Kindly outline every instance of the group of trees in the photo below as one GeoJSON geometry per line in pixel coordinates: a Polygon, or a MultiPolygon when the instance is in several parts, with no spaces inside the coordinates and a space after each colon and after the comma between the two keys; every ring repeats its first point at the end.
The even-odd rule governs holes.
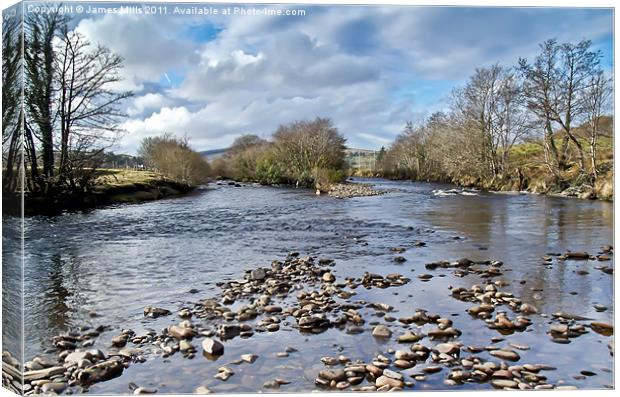
{"type": "Polygon", "coordinates": [[[19,167],[24,164],[25,189],[31,192],[48,193],[59,190],[80,191],[88,187],[101,160],[104,149],[112,145],[120,133],[119,125],[124,116],[119,107],[122,101],[132,95],[132,92],[115,90],[113,85],[121,79],[119,74],[123,66],[123,60],[104,46],[89,42],[82,34],[70,29],[67,17],[61,13],[37,14],[32,13],[23,22],[18,18],[8,19],[3,28],[3,165],[5,169],[2,188],[10,193],[19,190],[19,167]]]}
{"type": "Polygon", "coordinates": [[[225,156],[213,162],[213,172],[218,176],[267,184],[286,184],[327,189],[331,183],[344,179],[346,175],[345,148],[345,139],[338,131],[329,118],[317,118],[311,121],[298,121],[278,127],[271,140],[266,140],[254,135],[244,135],[236,140],[225,156]]]}
{"type": "Polygon", "coordinates": [[[210,173],[210,168],[208,162],[203,158],[201,154],[191,149],[187,138],[180,138],[167,134],[159,137],[148,137],[143,140],[139,149],[139,155],[142,159],[146,167],[155,171],[175,181],[193,186],[204,183],[208,180],[210,173]]]}
{"type": "Polygon", "coordinates": [[[609,105],[612,87],[611,82],[600,66],[601,53],[593,50],[589,41],[561,44],[552,39],[540,44],[541,51],[532,62],[522,59],[513,68],[497,64],[476,70],[464,86],[454,89],[450,96],[449,111],[436,113],[417,125],[409,122],[383,157],[382,166],[386,174],[395,177],[428,180],[458,181],[467,178],[490,180],[521,173],[519,166],[511,161],[511,152],[515,144],[527,141],[541,143],[543,155],[539,164],[547,169],[557,187],[565,187],[567,170],[576,168],[586,181],[594,182],[597,177],[597,143],[601,131],[600,122],[609,105]]]}

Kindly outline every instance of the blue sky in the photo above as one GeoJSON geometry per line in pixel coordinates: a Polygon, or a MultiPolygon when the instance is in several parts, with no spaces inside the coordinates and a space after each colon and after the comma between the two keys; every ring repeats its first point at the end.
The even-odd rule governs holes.
{"type": "MultiPolygon", "coordinates": [[[[100,42],[125,58],[124,80],[117,89],[132,89],[136,95],[125,104],[129,117],[123,126],[127,131],[116,150],[132,154],[143,137],[167,132],[188,135],[194,148],[204,150],[225,147],[241,134],[252,133],[267,137],[282,123],[319,116],[331,117],[352,147],[377,148],[390,143],[408,120],[419,120],[434,111],[446,108],[446,98],[452,88],[463,83],[476,68],[497,63],[515,65],[519,57],[534,58],[539,43],[552,37],[562,42],[588,39],[603,53],[602,66],[611,71],[613,64],[613,11],[609,9],[342,6],[289,6],[288,9],[305,9],[306,16],[207,16],[84,15],[74,18],[75,28],[94,42],[100,42]]],[[[264,8],[249,3],[244,7],[264,8]]],[[[217,4],[222,10],[227,5],[217,4]]]]}

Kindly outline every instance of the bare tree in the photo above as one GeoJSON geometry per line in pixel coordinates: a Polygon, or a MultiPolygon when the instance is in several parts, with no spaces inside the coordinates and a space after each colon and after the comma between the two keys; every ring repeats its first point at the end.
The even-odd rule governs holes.
{"type": "Polygon", "coordinates": [[[21,121],[23,114],[20,109],[22,96],[21,91],[23,85],[21,55],[22,40],[21,29],[21,18],[17,17],[4,19],[2,29],[2,118],[3,178],[3,192],[13,192],[19,189],[19,169],[22,159],[21,121]]]}
{"type": "Polygon", "coordinates": [[[313,174],[320,170],[330,169],[339,171],[345,167],[344,152],[346,140],[333,125],[330,119],[317,117],[314,121],[299,121],[279,127],[273,136],[275,149],[282,165],[286,166],[290,178],[304,185],[310,185],[315,181],[313,174]]]}
{"type": "Polygon", "coordinates": [[[547,162],[557,181],[561,182],[561,173],[567,169],[570,145],[572,141],[577,151],[581,170],[585,172],[585,160],[584,151],[581,143],[574,132],[574,126],[584,121],[586,95],[592,76],[596,75],[600,69],[599,64],[601,56],[600,52],[590,50],[591,42],[587,40],[582,41],[577,44],[570,43],[558,44],[556,40],[548,40],[541,44],[541,53],[535,58],[533,63],[529,64],[525,59],[520,59],[519,68],[525,78],[524,87],[529,109],[536,114],[543,124],[544,128],[544,145],[547,162]],[[554,136],[556,126],[562,131],[559,147],[554,136]]]}
{"type": "Polygon", "coordinates": [[[119,127],[120,121],[125,115],[119,110],[119,104],[133,94],[128,91],[115,91],[111,85],[121,80],[119,73],[124,63],[121,57],[113,53],[107,48],[98,44],[93,45],[79,33],[65,29],[62,34],[62,39],[56,49],[57,54],[54,66],[58,85],[57,112],[55,121],[59,124],[60,142],[59,178],[61,183],[67,183],[73,190],[78,180],[90,174],[98,165],[101,153],[115,141],[120,131],[119,127]]]}
{"type": "Polygon", "coordinates": [[[453,113],[457,118],[463,130],[463,134],[470,135],[473,140],[477,141],[479,148],[476,152],[481,164],[486,166],[482,173],[486,173],[492,176],[498,176],[507,171],[508,159],[510,150],[515,143],[528,132],[528,115],[526,111],[521,84],[511,70],[498,64],[486,68],[480,68],[476,70],[464,88],[455,91],[453,103],[453,113]]]}
{"type": "Polygon", "coordinates": [[[25,101],[27,113],[27,126],[32,129],[34,134],[41,143],[41,155],[43,170],[44,184],[50,184],[54,175],[54,146],[53,141],[54,127],[53,122],[55,86],[55,78],[54,63],[55,57],[54,40],[62,29],[66,27],[67,17],[56,12],[45,14],[29,14],[26,23],[24,54],[26,82],[25,91],[25,101]]]}
{"type": "Polygon", "coordinates": [[[598,139],[600,131],[600,126],[601,118],[609,103],[613,91],[610,78],[609,80],[601,70],[597,74],[592,77],[588,85],[585,96],[584,105],[587,121],[587,129],[588,133],[591,162],[591,169],[590,173],[592,181],[596,180],[598,176],[597,171],[597,159],[596,161],[598,139]]]}

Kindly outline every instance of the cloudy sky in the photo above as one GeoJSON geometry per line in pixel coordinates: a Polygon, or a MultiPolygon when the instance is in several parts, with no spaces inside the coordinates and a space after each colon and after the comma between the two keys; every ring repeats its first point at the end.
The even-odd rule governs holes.
{"type": "MultiPolygon", "coordinates": [[[[330,117],[348,140],[348,146],[373,149],[389,144],[408,120],[418,120],[433,111],[444,109],[446,96],[455,85],[462,84],[475,68],[498,62],[513,66],[519,57],[534,57],[541,41],[552,38],[564,41],[592,40],[594,47],[602,51],[604,68],[612,69],[613,33],[613,12],[608,9],[528,8],[383,7],[377,6],[288,6],[305,10],[306,16],[172,15],[174,5],[168,4],[167,16],[123,15],[84,15],[75,21],[77,29],[92,41],[102,43],[125,58],[123,88],[133,89],[135,96],[125,105],[128,118],[124,124],[126,133],[115,150],[132,154],[143,137],[167,132],[189,136],[195,149],[204,150],[227,147],[240,134],[253,133],[267,137],[282,123],[319,116],[330,117]]],[[[228,7],[218,3],[218,10],[228,7]]]]}

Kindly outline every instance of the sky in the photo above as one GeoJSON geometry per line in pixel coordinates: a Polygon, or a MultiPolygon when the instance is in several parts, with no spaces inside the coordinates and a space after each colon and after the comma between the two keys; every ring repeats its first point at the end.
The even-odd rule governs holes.
{"type": "MultiPolygon", "coordinates": [[[[188,136],[194,149],[207,150],[227,147],[240,135],[250,133],[268,138],[280,124],[318,117],[329,117],[347,139],[348,147],[377,149],[390,143],[409,120],[416,121],[447,107],[446,99],[453,87],[463,84],[476,68],[494,64],[515,65],[520,56],[531,59],[538,53],[540,42],[552,38],[562,42],[588,39],[603,55],[602,66],[609,71],[613,66],[613,13],[612,9],[435,7],[399,6],[269,6],[273,9],[304,11],[305,16],[221,15],[226,4],[215,4],[218,15],[174,14],[175,5],[167,4],[166,15],[86,13],[86,4],[82,14],[74,17],[73,25],[92,42],[99,42],[124,57],[123,81],[114,89],[131,89],[135,95],[122,106],[128,116],[122,126],[125,131],[114,152],[134,153],[143,137],[167,133],[188,136]]],[[[194,12],[198,4],[181,4],[179,10],[194,12]]],[[[122,3],[98,3],[96,7],[119,7],[122,3]]],[[[264,6],[248,4],[240,8],[262,10],[264,6]]]]}

